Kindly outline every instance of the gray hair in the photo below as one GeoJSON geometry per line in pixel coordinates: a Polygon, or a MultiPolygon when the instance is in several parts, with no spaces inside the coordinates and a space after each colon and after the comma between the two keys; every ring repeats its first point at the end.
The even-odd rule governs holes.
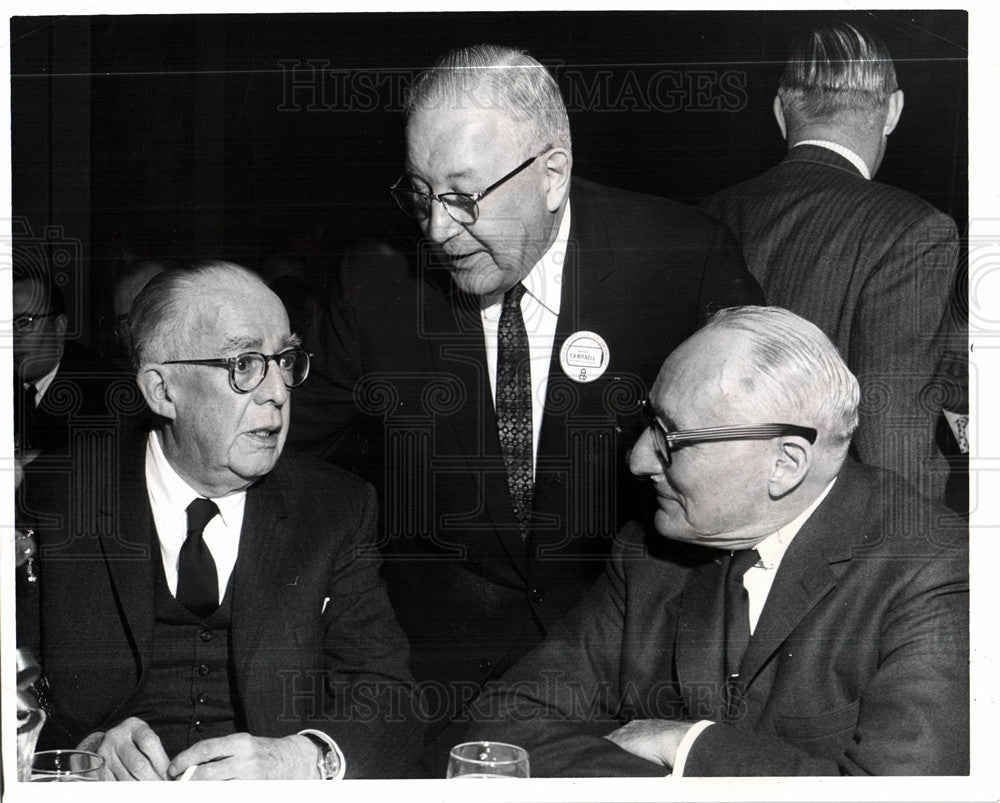
{"type": "Polygon", "coordinates": [[[543,65],[524,51],[514,48],[484,44],[449,51],[418,77],[408,94],[405,106],[408,121],[416,111],[446,108],[489,108],[497,111],[523,131],[523,147],[541,150],[557,146],[571,150],[570,126],[564,102],[556,81],[543,65]]]}
{"type": "Polygon", "coordinates": [[[133,301],[130,313],[130,354],[136,370],[146,362],[158,362],[177,357],[191,312],[190,298],[194,294],[204,291],[206,285],[213,282],[225,288],[249,284],[267,289],[267,285],[252,271],[234,263],[210,260],[171,268],[151,278],[133,301]]]}
{"type": "Polygon", "coordinates": [[[884,115],[888,98],[898,87],[893,61],[885,44],[874,34],[844,22],[840,22],[806,31],[793,40],[777,91],[790,126],[827,122],[848,115],[882,125],[879,115],[884,115]]]}
{"type": "Polygon", "coordinates": [[[751,350],[751,361],[742,379],[743,388],[755,401],[769,409],[796,411],[803,418],[789,422],[818,428],[821,439],[825,431],[832,445],[846,448],[858,423],[859,384],[832,342],[816,325],[784,308],[757,306],[743,306],[721,310],[711,315],[704,329],[726,329],[743,333],[751,350]]]}

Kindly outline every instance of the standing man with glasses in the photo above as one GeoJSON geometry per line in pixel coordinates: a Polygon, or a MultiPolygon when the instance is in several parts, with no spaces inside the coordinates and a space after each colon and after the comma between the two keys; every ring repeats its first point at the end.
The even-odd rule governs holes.
{"type": "Polygon", "coordinates": [[[416,756],[422,724],[413,706],[407,647],[381,582],[375,542],[376,503],[373,490],[356,477],[317,461],[282,457],[293,391],[307,379],[310,363],[278,297],[253,273],[230,263],[209,262],[161,273],[149,282],[132,305],[130,331],[138,385],[156,421],[152,433],[133,441],[94,445],[93,452],[24,480],[27,508],[38,517],[34,583],[21,583],[18,614],[19,646],[36,650],[42,667],[41,699],[49,714],[40,742],[43,747],[92,749],[105,758],[104,778],[120,780],[388,777],[403,775],[416,756]]]}
{"type": "Polygon", "coordinates": [[[667,358],[649,396],[648,425],[631,451],[631,471],[649,481],[658,505],[654,515],[627,524],[602,577],[538,648],[474,705],[470,738],[513,742],[530,750],[532,776],[960,775],[969,773],[968,539],[962,519],[922,497],[898,475],[851,461],[846,452],[858,420],[859,385],[828,338],[813,324],[780,307],[746,307],[722,311],[667,358]]]}
{"type": "MultiPolygon", "coordinates": [[[[423,682],[434,736],[480,688],[528,651],[596,578],[633,493],[616,424],[620,414],[636,409],[663,358],[717,308],[760,300],[761,294],[727,230],[694,210],[663,199],[603,187],[571,175],[573,159],[568,118],[558,85],[541,63],[516,49],[480,45],[451,52],[416,80],[407,102],[405,173],[391,189],[393,199],[417,224],[421,238],[411,265],[344,269],[341,295],[312,386],[303,395],[291,441],[364,472],[383,489],[383,552],[390,597],[410,641],[414,674],[423,682]]],[[[442,759],[461,733],[451,729],[430,752],[432,774],[444,773],[442,759]]]]}

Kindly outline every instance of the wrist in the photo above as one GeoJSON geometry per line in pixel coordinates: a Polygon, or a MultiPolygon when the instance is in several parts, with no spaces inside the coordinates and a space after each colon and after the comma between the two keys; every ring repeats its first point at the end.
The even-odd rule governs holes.
{"type": "Polygon", "coordinates": [[[323,732],[315,729],[306,729],[296,734],[307,739],[319,751],[315,766],[318,778],[325,780],[338,780],[343,778],[346,770],[346,762],[342,753],[332,738],[323,732]]]}

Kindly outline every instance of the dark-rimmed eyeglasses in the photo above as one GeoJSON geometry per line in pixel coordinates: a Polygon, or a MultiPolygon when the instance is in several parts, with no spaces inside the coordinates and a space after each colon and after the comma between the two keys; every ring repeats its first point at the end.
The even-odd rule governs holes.
{"type": "Polygon", "coordinates": [[[432,201],[438,201],[453,220],[463,225],[472,225],[477,221],[479,214],[478,202],[505,183],[523,171],[545,152],[543,151],[524,161],[511,171],[485,189],[473,194],[454,192],[438,194],[425,193],[408,186],[409,176],[403,174],[390,189],[391,195],[402,210],[415,219],[422,221],[430,217],[432,201]]]}
{"type": "Polygon", "coordinates": [[[21,332],[25,332],[33,330],[35,321],[46,318],[56,316],[61,313],[51,312],[45,312],[43,313],[21,313],[13,317],[13,327],[15,331],[21,332]]]}
{"type": "Polygon", "coordinates": [[[286,387],[293,388],[302,384],[308,376],[311,355],[302,348],[293,348],[271,355],[267,355],[257,352],[246,352],[230,358],[175,360],[165,361],[161,364],[183,364],[222,367],[229,370],[229,385],[237,393],[248,393],[253,391],[264,381],[272,359],[276,364],[286,387]]]}
{"type": "Polygon", "coordinates": [[[724,426],[672,431],[657,417],[649,400],[644,400],[642,406],[643,417],[647,427],[651,431],[655,449],[666,466],[670,467],[672,451],[682,445],[706,442],[737,440],[764,440],[787,435],[803,436],[810,444],[816,443],[817,429],[792,424],[774,423],[752,425],[724,426]]]}

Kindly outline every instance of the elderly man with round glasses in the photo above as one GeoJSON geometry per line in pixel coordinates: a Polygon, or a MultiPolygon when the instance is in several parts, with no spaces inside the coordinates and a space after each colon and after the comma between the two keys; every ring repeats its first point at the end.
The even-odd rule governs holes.
{"type": "Polygon", "coordinates": [[[163,272],[150,281],[132,304],[130,330],[137,383],[154,417],[153,430],[141,439],[93,443],[93,450],[24,480],[27,509],[38,517],[34,583],[22,583],[18,612],[19,646],[36,650],[42,667],[42,702],[49,714],[40,742],[43,747],[92,749],[104,758],[104,778],[120,780],[387,777],[402,775],[416,757],[422,726],[412,700],[407,646],[383,588],[375,549],[375,492],[355,476],[315,460],[282,457],[294,390],[308,377],[310,363],[278,297],[250,271],[230,263],[208,262],[163,272]]]}
{"type": "MultiPolygon", "coordinates": [[[[705,215],[664,199],[603,187],[575,176],[568,116],[556,80],[537,60],[517,49],[485,45],[447,53],[415,82],[407,102],[405,172],[390,190],[399,207],[414,219],[419,240],[409,260],[356,262],[340,271],[341,293],[324,348],[315,348],[314,377],[302,393],[291,442],[361,471],[382,489],[385,529],[382,546],[390,595],[413,650],[413,672],[428,691],[433,735],[478,689],[527,652],[595,579],[636,489],[624,465],[625,444],[616,429],[618,415],[644,397],[660,362],[716,308],[759,301],[762,297],[729,233],[705,215]]],[[[453,730],[440,739],[441,758],[461,734],[453,730]]],[[[443,761],[429,769],[443,774],[443,761]]]]}
{"type": "Polygon", "coordinates": [[[723,310],[668,357],[649,395],[650,420],[631,452],[631,471],[648,481],[657,510],[625,526],[600,580],[537,648],[474,705],[470,738],[516,743],[529,750],[533,776],[960,775],[969,774],[968,534],[963,520],[922,497],[897,474],[853,462],[846,453],[858,419],[859,385],[828,338],[813,324],[780,307],[748,307],[723,310]]]}

